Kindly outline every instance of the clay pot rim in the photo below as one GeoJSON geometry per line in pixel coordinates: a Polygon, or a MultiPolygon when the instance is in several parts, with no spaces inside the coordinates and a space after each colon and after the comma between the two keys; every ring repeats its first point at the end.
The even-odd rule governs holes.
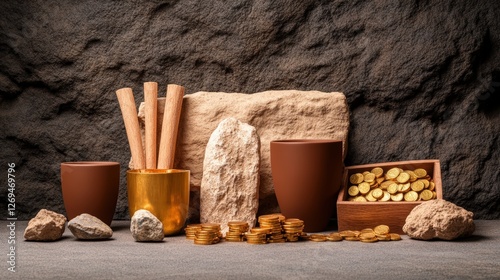
{"type": "Polygon", "coordinates": [[[162,175],[169,174],[190,173],[190,170],[180,169],[132,169],[127,171],[128,174],[133,174],[152,175],[162,175]]]}
{"type": "Polygon", "coordinates": [[[342,140],[324,139],[286,139],[282,140],[275,140],[271,141],[271,144],[276,144],[295,145],[311,144],[326,143],[340,143],[344,142],[342,140]]]}
{"type": "Polygon", "coordinates": [[[119,162],[107,161],[76,161],[74,162],[65,162],[61,163],[61,166],[65,165],[66,166],[88,167],[103,166],[113,166],[120,165],[120,163],[119,162]]]}

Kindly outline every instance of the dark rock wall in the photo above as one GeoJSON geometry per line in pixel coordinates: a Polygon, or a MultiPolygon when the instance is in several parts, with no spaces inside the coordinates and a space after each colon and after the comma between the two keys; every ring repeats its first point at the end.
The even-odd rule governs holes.
{"type": "MultiPolygon", "coordinates": [[[[6,201],[7,162],[16,162],[16,207],[19,218],[29,219],[41,208],[64,212],[60,189],[59,164],[64,161],[89,160],[112,160],[121,162],[124,179],[130,154],[115,90],[122,87],[133,87],[138,105],[142,98],[142,82],[157,81],[163,90],[168,82],[184,85],[189,93],[198,91],[253,92],[275,89],[342,91],[348,97],[352,123],[346,165],[405,160],[437,158],[441,160],[445,198],[475,213],[475,219],[500,219],[499,130],[500,126],[500,1],[133,1],[7,1],[0,1],[0,159],[1,205],[6,201]]],[[[123,180],[115,218],[128,218],[125,179],[123,180]]],[[[6,216],[6,205],[1,207],[1,218],[6,216]]]]}

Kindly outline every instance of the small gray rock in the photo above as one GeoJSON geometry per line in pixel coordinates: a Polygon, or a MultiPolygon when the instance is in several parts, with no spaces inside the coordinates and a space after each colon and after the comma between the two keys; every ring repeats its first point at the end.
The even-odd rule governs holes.
{"type": "Polygon", "coordinates": [[[113,232],[111,228],[106,224],[99,219],[89,214],[84,213],[68,221],[68,227],[72,233],[77,239],[88,240],[92,240],[107,239],[112,237],[113,232]]]}
{"type": "Polygon", "coordinates": [[[162,241],[164,238],[163,225],[161,221],[150,212],[146,210],[141,209],[136,211],[131,219],[131,224],[130,229],[135,240],[138,241],[162,241]]]}
{"type": "Polygon", "coordinates": [[[24,233],[24,239],[32,241],[53,241],[57,240],[61,238],[65,230],[66,217],[63,215],[49,210],[41,209],[34,218],[30,220],[26,229],[24,233]]]}
{"type": "Polygon", "coordinates": [[[475,229],[475,225],[473,219],[473,213],[450,202],[441,199],[437,199],[422,203],[414,208],[407,217],[402,230],[410,237],[414,239],[428,240],[433,239],[451,240],[472,235],[475,229]]]}

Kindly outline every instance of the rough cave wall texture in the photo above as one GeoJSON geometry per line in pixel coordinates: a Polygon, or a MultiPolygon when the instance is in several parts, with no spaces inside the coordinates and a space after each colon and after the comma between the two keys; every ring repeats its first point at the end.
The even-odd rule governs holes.
{"type": "MultiPolygon", "coordinates": [[[[16,162],[16,208],[20,219],[30,219],[41,207],[64,213],[59,177],[59,163],[65,161],[92,160],[112,160],[121,162],[123,179],[130,156],[123,123],[114,90],[129,86],[138,94],[144,81],[157,81],[163,89],[168,82],[184,85],[190,94],[197,91],[256,92],[273,89],[340,91],[346,93],[351,113],[351,124],[346,165],[417,159],[441,159],[445,198],[475,213],[475,219],[500,219],[499,130],[500,126],[500,1],[331,1],[149,1],[7,1],[0,1],[0,141],[2,218],[6,217],[7,162],[16,162]]],[[[125,180],[123,180],[115,218],[128,218],[125,180]]],[[[136,94],[137,106],[143,95],[136,94]]]]}

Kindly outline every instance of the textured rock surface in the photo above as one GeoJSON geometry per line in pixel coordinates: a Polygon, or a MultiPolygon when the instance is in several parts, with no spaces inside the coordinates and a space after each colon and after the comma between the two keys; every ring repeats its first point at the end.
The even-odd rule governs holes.
{"type": "Polygon", "coordinates": [[[53,241],[57,240],[61,238],[65,230],[66,217],[65,216],[49,210],[41,209],[34,218],[29,221],[28,225],[25,230],[24,235],[25,240],[37,241],[53,241]]]}
{"type": "Polygon", "coordinates": [[[474,214],[450,202],[441,199],[437,199],[422,203],[414,208],[407,217],[402,230],[410,237],[416,239],[428,240],[435,239],[451,240],[472,235],[475,229],[475,225],[473,219],[474,214]]]}
{"type": "MultiPolygon", "coordinates": [[[[401,160],[439,158],[442,166],[444,198],[472,211],[478,219],[500,218],[500,173],[497,168],[500,158],[500,42],[500,1],[313,1],[148,1],[138,5],[136,1],[73,1],[35,0],[31,1],[0,1],[0,158],[16,164],[16,175],[22,176],[24,187],[16,189],[16,206],[20,219],[30,219],[42,207],[64,212],[59,179],[59,162],[75,160],[114,160],[122,163],[122,179],[116,218],[128,218],[125,175],[130,155],[123,123],[114,90],[127,86],[133,87],[138,105],[142,99],[142,82],[157,81],[163,90],[168,82],[184,85],[188,94],[199,91],[252,93],[273,89],[317,90],[327,92],[340,91],[346,94],[351,116],[347,165],[401,160]]],[[[6,201],[6,192],[0,192],[0,201],[6,201]]],[[[256,127],[255,123],[240,119],[256,127]]]]}
{"type": "MultiPolygon", "coordinates": [[[[212,92],[200,92],[185,96],[179,131],[179,136],[175,167],[191,170],[191,191],[193,197],[199,197],[199,193],[206,147],[210,137],[221,121],[229,117],[234,117],[255,127],[260,138],[261,145],[260,154],[261,161],[260,170],[260,213],[279,212],[273,188],[270,166],[270,141],[277,139],[306,138],[336,139],[346,141],[349,123],[349,114],[344,94],[338,93],[326,93],[314,91],[306,92],[290,90],[286,91],[269,91],[251,94],[212,92]]],[[[196,220],[200,208],[198,199],[191,199],[190,216],[196,220]]],[[[164,107],[164,99],[160,99],[158,108],[161,113],[164,107]]],[[[143,119],[144,113],[142,105],[139,110],[139,116],[143,119]]],[[[163,116],[160,112],[158,121],[160,124],[163,116]]]]}
{"type": "Polygon", "coordinates": [[[253,227],[256,222],[256,217],[259,206],[259,178],[260,156],[260,140],[255,127],[241,122],[235,118],[228,118],[221,121],[211,135],[207,145],[204,159],[200,195],[200,222],[220,223],[223,234],[228,231],[227,222],[234,220],[246,221],[253,227]]]}
{"type": "Polygon", "coordinates": [[[135,212],[131,219],[131,223],[130,228],[133,238],[137,241],[162,241],[164,238],[163,225],[161,221],[150,212],[147,210],[140,209],[135,212]]]}
{"type": "Polygon", "coordinates": [[[113,232],[111,228],[106,224],[99,219],[89,214],[83,213],[74,218],[68,222],[68,227],[72,233],[77,239],[88,240],[92,240],[107,239],[112,237],[113,232]]]}

